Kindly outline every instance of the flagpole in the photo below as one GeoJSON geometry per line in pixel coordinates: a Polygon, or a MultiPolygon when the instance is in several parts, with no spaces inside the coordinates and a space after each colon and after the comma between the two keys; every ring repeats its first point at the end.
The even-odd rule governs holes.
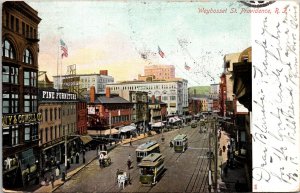
{"type": "MultiPolygon", "coordinates": [[[[58,28],[59,38],[58,42],[57,55],[57,77],[58,79],[59,69],[59,59],[60,61],[60,65],[62,66],[59,52],[60,48],[61,32],[60,30],[64,28],[62,27],[58,27],[57,30],[58,28]]],[[[61,84],[62,80],[60,79],[62,79],[61,75],[62,71],[60,74],[59,82],[58,83],[57,90],[61,89],[61,84]]],[[[62,70],[62,67],[61,68],[62,70]]]]}

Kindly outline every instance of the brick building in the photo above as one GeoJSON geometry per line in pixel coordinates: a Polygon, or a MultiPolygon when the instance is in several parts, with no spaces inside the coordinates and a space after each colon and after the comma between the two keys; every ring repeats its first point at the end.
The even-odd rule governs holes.
{"type": "Polygon", "coordinates": [[[2,135],[3,143],[3,188],[22,187],[34,182],[37,176],[38,170],[38,127],[41,116],[38,112],[37,101],[37,93],[38,95],[37,83],[39,42],[38,33],[38,26],[41,20],[38,16],[38,12],[24,2],[7,1],[2,4],[2,46],[3,50],[2,59],[2,113],[3,131],[2,135]]]}

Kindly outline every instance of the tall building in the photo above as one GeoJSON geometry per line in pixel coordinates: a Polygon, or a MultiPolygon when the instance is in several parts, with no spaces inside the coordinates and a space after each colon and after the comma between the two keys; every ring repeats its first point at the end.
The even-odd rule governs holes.
{"type": "Polygon", "coordinates": [[[152,65],[148,66],[145,66],[144,70],[144,74],[145,76],[149,76],[154,75],[156,80],[163,80],[175,78],[175,67],[172,65],[152,65]]]}
{"type": "MultiPolygon", "coordinates": [[[[90,87],[94,86],[95,88],[95,93],[98,94],[105,94],[105,87],[107,83],[112,83],[114,82],[114,78],[112,76],[108,75],[108,71],[106,70],[100,70],[99,74],[76,74],[76,77],[79,77],[79,89],[83,89],[86,90],[85,94],[87,97],[90,90],[90,87]]],[[[53,76],[54,88],[56,89],[60,87],[61,83],[61,81],[63,82],[68,80],[69,76],[67,75],[63,75],[61,76],[53,76]]]]}
{"type": "Polygon", "coordinates": [[[3,139],[3,188],[21,187],[32,183],[36,180],[38,171],[38,129],[41,116],[38,112],[38,106],[37,99],[38,91],[37,87],[38,63],[39,42],[38,31],[38,26],[41,20],[38,16],[38,12],[22,1],[7,1],[2,4],[2,46],[3,50],[2,59],[2,110],[3,114],[2,117],[3,131],[2,135],[3,139]]]}
{"type": "Polygon", "coordinates": [[[148,98],[151,98],[153,94],[158,100],[161,95],[161,101],[168,104],[168,108],[167,110],[169,115],[172,114],[184,115],[184,108],[188,109],[188,89],[187,87],[188,81],[184,79],[176,78],[175,79],[150,81],[128,81],[117,83],[113,83],[107,84],[107,87],[110,87],[112,93],[118,94],[121,91],[119,90],[138,91],[148,92],[148,98]]]}

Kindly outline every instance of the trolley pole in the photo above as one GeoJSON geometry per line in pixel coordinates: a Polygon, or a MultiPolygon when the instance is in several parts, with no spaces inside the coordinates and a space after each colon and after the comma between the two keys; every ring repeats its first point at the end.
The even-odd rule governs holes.
{"type": "MultiPolygon", "coordinates": [[[[209,185],[208,183],[209,193],[211,190],[212,181],[211,170],[211,158],[212,160],[211,155],[211,138],[210,140],[211,136],[211,129],[209,129],[209,134],[208,132],[209,136],[208,137],[209,141],[209,145],[208,143],[209,147],[209,152],[208,157],[209,155],[208,159],[209,157],[209,172],[208,181],[209,185]]],[[[205,122],[209,124],[211,123],[207,122],[205,122]]]]}

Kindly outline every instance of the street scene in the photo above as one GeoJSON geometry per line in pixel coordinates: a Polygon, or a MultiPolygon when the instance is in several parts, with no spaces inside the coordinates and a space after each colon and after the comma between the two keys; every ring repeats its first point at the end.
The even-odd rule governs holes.
{"type": "MultiPolygon", "coordinates": [[[[298,116],[292,107],[298,104],[293,90],[297,75],[285,69],[276,69],[267,73],[267,48],[279,45],[279,41],[267,46],[266,40],[257,41],[253,46],[253,14],[280,14],[274,9],[275,2],[264,3],[260,1],[241,2],[179,1],[31,1],[24,1],[7,1],[2,4],[2,127],[2,169],[1,184],[3,192],[250,192],[254,189],[263,190],[261,171],[273,164],[274,155],[280,159],[275,150],[284,154],[284,146],[273,146],[266,140],[273,139],[290,142],[291,147],[296,144],[290,133],[283,126],[296,128],[297,123],[293,118],[298,116]],[[264,73],[275,75],[279,87],[268,91],[281,90],[276,94],[282,101],[284,96],[293,100],[287,110],[278,109],[268,112],[273,106],[272,100],[265,100],[266,95],[260,86],[269,84],[267,78],[261,83],[257,78],[259,73],[262,78],[264,73]],[[252,56],[258,44],[265,53],[266,60],[257,63],[265,65],[260,68],[252,64],[252,56]],[[281,121],[272,128],[280,127],[279,137],[269,131],[266,124],[276,124],[269,119],[266,114],[281,121]],[[286,73],[284,83],[278,83],[281,71],[286,73]],[[263,151],[254,164],[252,157],[259,151],[263,151]],[[252,79],[260,92],[253,94],[252,79]],[[264,149],[254,148],[253,142],[262,144],[264,149]],[[293,83],[293,88],[286,85],[289,81],[293,83]],[[287,122],[282,123],[284,115],[287,122]],[[253,176],[253,167],[257,170],[253,176]],[[284,136],[282,129],[288,133],[284,136]]],[[[286,39],[296,39],[293,29],[281,29],[279,23],[274,28],[278,29],[276,39],[280,39],[279,32],[285,30],[286,39]]],[[[285,46],[290,48],[279,56],[293,54],[298,51],[292,46],[285,46]]],[[[275,38],[267,29],[267,16],[263,21],[262,31],[275,38]]],[[[289,183],[270,171],[269,175],[281,182],[289,183]]],[[[297,173],[288,173],[289,180],[296,181],[297,173]]],[[[297,13],[297,6],[289,9],[285,6],[286,11],[297,13]]],[[[290,26],[298,27],[290,14],[290,26]]],[[[290,157],[291,163],[297,165],[296,157],[290,157]]],[[[285,65],[292,69],[290,60],[285,65]]],[[[287,25],[287,18],[281,26],[287,25]]]]}

